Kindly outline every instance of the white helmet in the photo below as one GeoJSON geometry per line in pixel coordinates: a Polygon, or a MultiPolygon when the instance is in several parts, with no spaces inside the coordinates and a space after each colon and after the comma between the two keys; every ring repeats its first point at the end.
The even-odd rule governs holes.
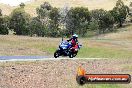
{"type": "Polygon", "coordinates": [[[79,35],[75,34],[71,36],[74,38],[78,38],[78,36],[79,35]]]}

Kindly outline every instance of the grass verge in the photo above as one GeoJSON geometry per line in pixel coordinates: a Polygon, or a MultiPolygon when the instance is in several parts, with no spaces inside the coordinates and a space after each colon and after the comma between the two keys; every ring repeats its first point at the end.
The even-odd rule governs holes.
{"type": "Polygon", "coordinates": [[[91,58],[132,58],[132,52],[124,50],[118,50],[113,48],[109,49],[111,48],[96,47],[84,47],[79,51],[78,56],[78,57],[91,58]]]}

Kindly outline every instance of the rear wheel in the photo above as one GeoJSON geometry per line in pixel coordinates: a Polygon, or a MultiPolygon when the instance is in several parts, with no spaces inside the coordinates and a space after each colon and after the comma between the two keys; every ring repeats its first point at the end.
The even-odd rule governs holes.
{"type": "Polygon", "coordinates": [[[78,52],[79,51],[75,51],[74,53],[73,51],[73,56],[76,57],[76,56],[78,52]]]}
{"type": "Polygon", "coordinates": [[[57,58],[58,58],[60,54],[59,51],[60,50],[56,50],[54,54],[54,57],[57,58]]]}

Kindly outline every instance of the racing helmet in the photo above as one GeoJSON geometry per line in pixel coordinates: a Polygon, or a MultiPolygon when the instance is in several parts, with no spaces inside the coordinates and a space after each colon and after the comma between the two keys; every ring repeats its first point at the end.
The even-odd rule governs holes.
{"type": "Polygon", "coordinates": [[[72,37],[74,38],[78,38],[78,35],[77,34],[73,34],[72,37]]]}

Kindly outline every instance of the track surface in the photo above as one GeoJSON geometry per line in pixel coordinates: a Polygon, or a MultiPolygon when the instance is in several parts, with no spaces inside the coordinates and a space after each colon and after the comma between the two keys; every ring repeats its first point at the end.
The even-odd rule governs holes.
{"type": "MultiPolygon", "coordinates": [[[[0,62],[11,61],[30,61],[43,60],[56,60],[69,59],[75,60],[78,59],[102,59],[102,58],[67,58],[69,57],[62,58],[64,57],[57,58],[45,56],[0,56],[0,62]]],[[[106,58],[103,58],[103,60],[104,59],[106,58]]]]}
{"type": "Polygon", "coordinates": [[[0,56],[0,60],[1,62],[4,61],[23,61],[36,60],[43,60],[48,58],[50,57],[44,56],[0,56]]]}

